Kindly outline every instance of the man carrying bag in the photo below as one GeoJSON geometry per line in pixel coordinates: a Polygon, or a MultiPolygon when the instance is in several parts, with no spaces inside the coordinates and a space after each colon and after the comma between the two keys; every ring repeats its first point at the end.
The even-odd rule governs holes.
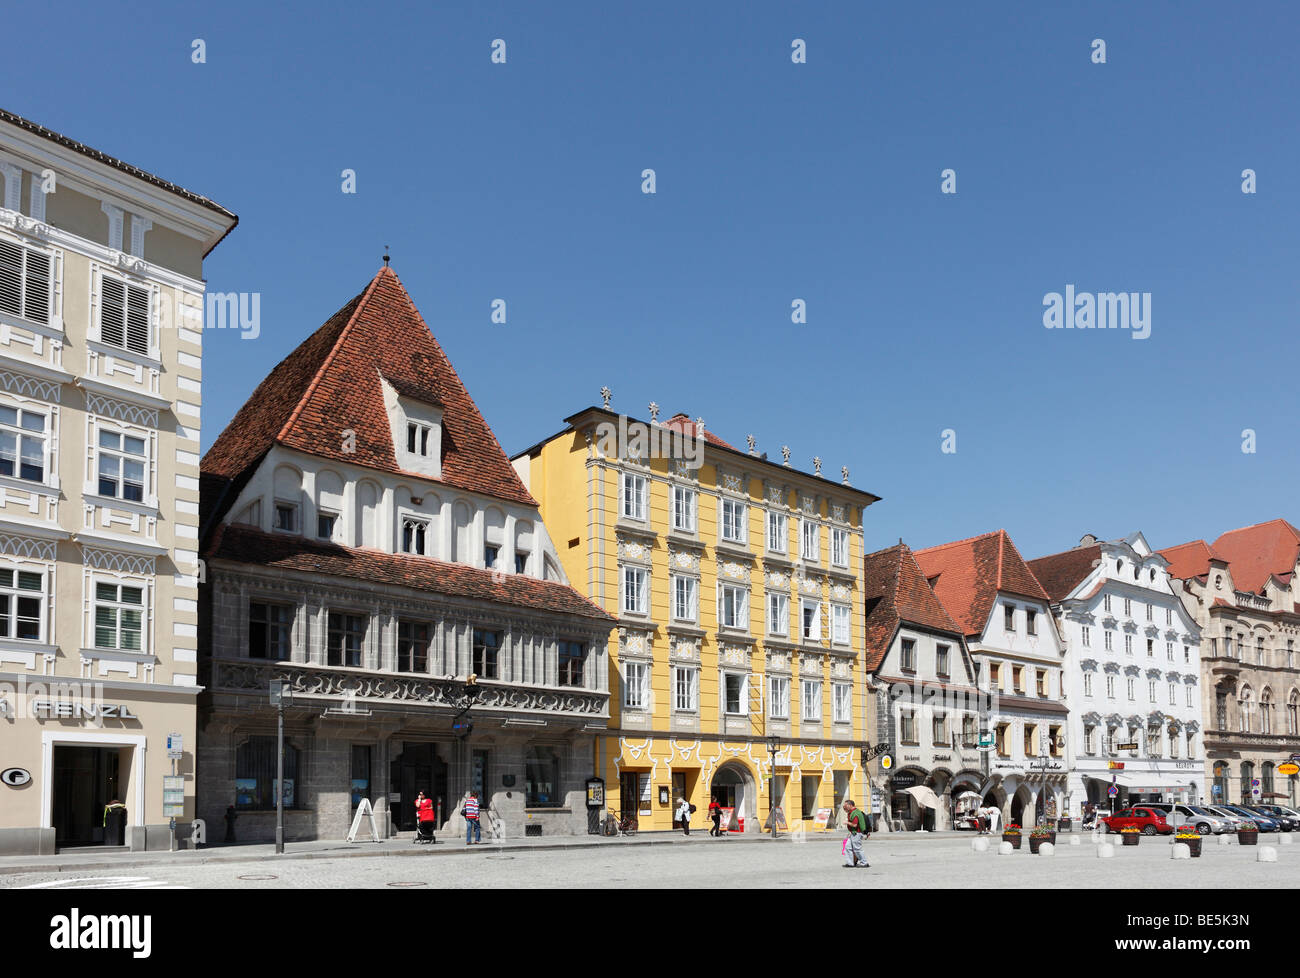
{"type": "Polygon", "coordinates": [[[847,817],[848,836],[844,854],[846,858],[844,868],[853,868],[857,867],[868,868],[869,864],[864,856],[862,844],[869,835],[869,825],[866,813],[856,807],[852,800],[845,800],[843,807],[847,817]]]}

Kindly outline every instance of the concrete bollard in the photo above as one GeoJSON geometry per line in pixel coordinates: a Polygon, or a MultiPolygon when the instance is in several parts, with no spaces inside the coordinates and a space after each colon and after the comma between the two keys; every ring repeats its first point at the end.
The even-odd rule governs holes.
{"type": "Polygon", "coordinates": [[[989,848],[989,838],[979,838],[971,839],[971,849],[975,852],[986,852],[989,848]]]}
{"type": "Polygon", "coordinates": [[[1171,853],[1171,858],[1176,859],[1191,859],[1191,849],[1186,843],[1176,843],[1172,846],[1171,853]]]}
{"type": "Polygon", "coordinates": [[[1115,854],[1115,846],[1108,842],[1099,844],[1096,851],[1099,858],[1112,858],[1115,854]]]}
{"type": "Polygon", "coordinates": [[[1081,840],[1079,836],[1075,835],[1071,835],[1070,840],[1070,846],[1077,846],[1081,845],[1081,840]]]}
{"type": "Polygon", "coordinates": [[[1270,846],[1263,846],[1258,848],[1257,857],[1257,862],[1278,862],[1278,853],[1276,849],[1270,846]]]}
{"type": "Polygon", "coordinates": [[[1001,842],[999,846],[999,854],[1002,855],[1012,854],[1016,851],[1014,846],[1009,842],[1001,842]]]}
{"type": "Polygon", "coordinates": [[[1055,851],[1055,845],[1049,842],[1040,844],[1039,855],[1042,856],[1052,856],[1055,851]]]}
{"type": "Polygon", "coordinates": [[[1279,837],[1278,842],[1283,845],[1288,845],[1292,844],[1292,836],[1289,834],[1284,834],[1279,837]]]}

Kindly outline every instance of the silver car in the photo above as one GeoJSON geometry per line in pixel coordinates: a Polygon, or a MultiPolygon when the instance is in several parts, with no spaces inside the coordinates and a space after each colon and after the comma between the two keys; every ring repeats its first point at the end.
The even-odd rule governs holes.
{"type": "Polygon", "coordinates": [[[1147,806],[1161,812],[1169,823],[1177,829],[1189,826],[1200,835],[1221,834],[1235,832],[1235,827],[1222,816],[1203,807],[1195,805],[1167,803],[1154,803],[1147,806]]]}
{"type": "Polygon", "coordinates": [[[1231,831],[1235,832],[1246,825],[1247,820],[1231,812],[1225,810],[1213,805],[1203,806],[1208,811],[1229,822],[1232,826],[1231,831]]]}

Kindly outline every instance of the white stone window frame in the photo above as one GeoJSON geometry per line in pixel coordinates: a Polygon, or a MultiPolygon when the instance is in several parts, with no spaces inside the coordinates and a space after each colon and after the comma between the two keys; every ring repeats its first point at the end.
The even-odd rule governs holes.
{"type": "Polygon", "coordinates": [[[716,610],[719,627],[728,631],[748,633],[750,626],[750,588],[746,585],[719,581],[717,588],[717,605],[716,610]],[[735,621],[729,621],[726,612],[728,594],[739,595],[739,608],[735,610],[735,621]]]}
{"type": "Polygon", "coordinates": [[[396,528],[398,536],[394,542],[394,552],[399,555],[431,557],[434,553],[434,541],[435,521],[433,515],[422,511],[399,506],[397,510],[396,528]],[[404,549],[404,541],[407,522],[423,524],[424,532],[424,549],[420,551],[408,551],[404,549]]]}
{"type": "Polygon", "coordinates": [[[718,531],[719,541],[736,546],[746,546],[748,542],[748,504],[747,500],[722,494],[718,498],[718,531]],[[734,526],[738,535],[731,536],[726,533],[729,526],[734,526]],[[728,517],[727,512],[737,510],[738,514],[728,517]]]}
{"type": "Polygon", "coordinates": [[[698,490],[690,486],[676,483],[670,483],[669,494],[670,514],[670,527],[675,532],[693,535],[697,532],[698,520],[699,496],[698,490]],[[688,501],[687,510],[687,518],[684,525],[679,525],[678,519],[679,511],[678,503],[679,497],[688,501]]]}
{"type": "Polygon", "coordinates": [[[799,606],[800,613],[799,618],[799,637],[802,642],[822,642],[823,634],[821,600],[817,598],[800,597],[799,606]],[[805,609],[811,606],[815,611],[812,634],[805,634],[805,609]]]}
{"type": "Polygon", "coordinates": [[[699,623],[699,599],[700,581],[697,575],[673,571],[670,575],[672,604],[671,613],[673,621],[692,624],[699,623]],[[689,597],[687,612],[685,616],[679,613],[678,588],[679,582],[688,583],[689,597]]]}
{"type": "Polygon", "coordinates": [[[790,595],[780,591],[768,591],[766,606],[766,623],[767,635],[788,638],[790,626],[790,595]],[[774,599],[781,610],[775,617],[773,603],[774,599]]]}
{"type": "Polygon", "coordinates": [[[302,507],[300,501],[274,497],[272,505],[272,516],[271,528],[274,533],[301,535],[302,531],[302,507]],[[292,527],[284,528],[279,525],[279,517],[282,509],[290,511],[292,515],[292,527]]]}
{"type": "Polygon", "coordinates": [[[421,458],[430,458],[430,445],[433,441],[434,428],[431,423],[406,418],[406,453],[421,458]],[[414,436],[415,448],[410,447],[414,436]]]}
{"type": "Polygon", "coordinates": [[[791,677],[784,676],[768,675],[769,693],[769,715],[771,719],[786,721],[790,720],[790,689],[791,677]],[[778,694],[778,688],[784,692],[778,694]]]}
{"type": "MultiPolygon", "coordinates": [[[[46,424],[41,436],[44,442],[43,479],[38,481],[21,478],[21,442],[16,442],[15,474],[11,476],[0,474],[0,486],[26,491],[41,491],[57,492],[60,487],[58,476],[59,464],[59,450],[58,427],[60,404],[52,398],[30,396],[16,391],[24,390],[37,395],[57,394],[57,390],[50,390],[51,385],[36,381],[24,383],[25,378],[0,368],[0,405],[18,411],[44,414],[46,424]]],[[[6,426],[5,430],[18,434],[35,435],[34,431],[6,426]]]]}
{"type": "Polygon", "coordinates": [[[720,672],[719,680],[720,698],[720,711],[724,718],[744,717],[749,715],[750,681],[750,674],[741,670],[722,668],[720,672]],[[729,683],[733,680],[739,680],[739,693],[736,711],[730,709],[730,701],[729,683]]]}
{"type": "MultiPolygon", "coordinates": [[[[0,330],[7,334],[10,327],[16,327],[34,334],[33,352],[39,355],[43,352],[43,339],[47,338],[61,343],[64,335],[63,312],[63,272],[64,258],[62,250],[28,238],[21,234],[10,234],[7,230],[0,234],[0,239],[25,251],[41,255],[48,260],[50,268],[50,278],[48,283],[49,303],[46,322],[5,311],[0,311],[0,330]]],[[[0,335],[0,342],[9,343],[8,335],[0,335]]],[[[24,282],[26,279],[26,258],[24,258],[24,282]]]]}
{"type": "Polygon", "coordinates": [[[314,539],[329,542],[341,542],[335,538],[341,536],[342,526],[342,514],[335,510],[324,507],[317,506],[316,511],[317,524],[314,539]],[[321,536],[320,531],[320,518],[327,518],[332,519],[331,532],[328,536],[321,536]]]}
{"type": "Polygon", "coordinates": [[[850,530],[832,525],[829,529],[830,534],[831,550],[830,561],[832,566],[846,568],[850,566],[851,536],[850,530]]]}
{"type": "Polygon", "coordinates": [[[623,688],[622,707],[625,711],[634,711],[640,713],[649,712],[650,708],[652,661],[638,659],[627,659],[622,661],[623,668],[622,681],[623,688]],[[640,675],[635,683],[629,678],[632,670],[636,670],[640,675]],[[631,702],[633,690],[637,693],[637,702],[631,702]]]}
{"type": "Polygon", "coordinates": [[[639,472],[624,471],[620,473],[619,494],[619,518],[644,523],[648,520],[649,490],[650,480],[648,476],[639,472]]]}
{"type": "Polygon", "coordinates": [[[698,714],[699,710],[699,682],[700,670],[699,666],[673,665],[671,669],[671,689],[673,712],[677,713],[698,714]],[[682,682],[685,678],[686,705],[682,705],[682,682]]]}
{"type": "Polygon", "coordinates": [[[831,602],[831,636],[833,645],[847,647],[851,645],[852,629],[852,606],[848,604],[831,602]],[[843,638],[840,634],[840,627],[842,621],[844,629],[843,638]]]}
{"type": "Polygon", "coordinates": [[[836,724],[850,724],[852,720],[852,684],[845,682],[832,682],[832,709],[833,713],[832,722],[836,724]]]}
{"type": "Polygon", "coordinates": [[[153,557],[86,547],[83,551],[82,595],[83,599],[81,657],[83,678],[91,678],[92,669],[98,678],[114,672],[124,673],[132,679],[142,678],[151,682],[156,661],[155,647],[157,598],[156,576],[153,557]],[[142,589],[141,646],[140,652],[100,648],[95,647],[95,624],[97,600],[97,586],[101,583],[142,589]],[[138,673],[142,665],[144,673],[143,678],[138,673]]]}
{"type": "Polygon", "coordinates": [[[0,591],[10,596],[10,620],[17,629],[17,598],[39,596],[40,606],[40,633],[36,639],[22,639],[14,636],[0,636],[0,665],[6,662],[20,662],[30,669],[36,669],[35,655],[46,651],[53,646],[55,577],[57,565],[55,561],[20,557],[0,552],[0,572],[12,573],[14,583],[12,587],[0,586],[0,591]],[[19,573],[32,573],[41,575],[42,586],[39,592],[18,588],[19,573]]]}
{"type": "Polygon", "coordinates": [[[638,565],[624,563],[619,565],[619,608],[622,615],[648,616],[650,607],[650,600],[649,593],[652,581],[650,568],[638,565]],[[628,573],[639,576],[640,584],[638,591],[639,601],[636,607],[628,607],[629,592],[628,583],[628,573]]]}
{"type": "Polygon", "coordinates": [[[800,723],[822,724],[822,680],[818,678],[805,679],[800,678],[800,706],[800,723]],[[809,696],[809,690],[815,690],[815,696],[809,696]],[[808,710],[811,703],[812,709],[808,710]]]}
{"type": "Polygon", "coordinates": [[[788,554],[789,544],[788,538],[789,532],[789,517],[787,513],[772,509],[766,509],[764,523],[765,547],[767,552],[784,556],[788,554]],[[776,534],[773,533],[773,520],[780,521],[780,532],[776,534]],[[772,546],[775,539],[780,545],[776,547],[772,546]]]}
{"type": "Polygon", "coordinates": [[[86,419],[86,453],[83,495],[89,500],[103,507],[141,513],[155,517],[159,515],[158,476],[158,462],[159,450],[156,412],[150,410],[132,411],[129,404],[108,403],[105,398],[88,399],[86,419]],[[145,476],[144,499],[138,502],[115,496],[102,495],[99,491],[100,432],[142,439],[145,444],[145,476]],[[122,417],[129,412],[138,419],[122,417]]]}
{"type": "Polygon", "coordinates": [[[800,519],[799,537],[800,545],[800,559],[807,562],[814,563],[820,563],[820,535],[821,525],[818,520],[804,514],[800,519]]]}
{"type": "Polygon", "coordinates": [[[122,360],[137,366],[158,370],[162,368],[160,348],[160,320],[162,301],[160,284],[143,277],[92,262],[91,267],[89,304],[91,311],[86,347],[93,353],[122,360]],[[106,278],[121,282],[124,288],[133,287],[148,292],[149,311],[148,315],[149,333],[146,353],[141,353],[106,341],[102,334],[103,312],[103,283],[106,278]]]}

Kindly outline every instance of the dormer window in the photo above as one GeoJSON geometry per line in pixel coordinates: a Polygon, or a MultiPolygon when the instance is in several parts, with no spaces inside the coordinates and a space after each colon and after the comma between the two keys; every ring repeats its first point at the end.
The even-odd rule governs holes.
{"type": "Polygon", "coordinates": [[[338,517],[337,514],[322,511],[318,513],[318,521],[317,536],[321,539],[328,540],[332,540],[338,517]]]}
{"type": "Polygon", "coordinates": [[[294,504],[281,501],[277,501],[275,505],[275,516],[274,529],[280,531],[294,533],[298,532],[298,506],[294,504]]]}
{"type": "Polygon", "coordinates": [[[429,450],[431,427],[424,424],[413,422],[407,422],[407,452],[425,458],[429,457],[429,450]]]}
{"type": "Polygon", "coordinates": [[[485,545],[485,564],[488,569],[492,569],[496,568],[500,552],[500,547],[492,545],[485,545]]]}
{"type": "Polygon", "coordinates": [[[402,551],[408,554],[427,555],[427,543],[428,521],[412,518],[405,518],[402,525],[402,551]]]}

